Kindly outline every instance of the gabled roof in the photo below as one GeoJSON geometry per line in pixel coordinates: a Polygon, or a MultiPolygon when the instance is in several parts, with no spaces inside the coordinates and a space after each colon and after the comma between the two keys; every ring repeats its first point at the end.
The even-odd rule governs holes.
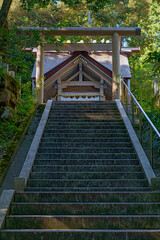
{"type": "MultiPolygon", "coordinates": [[[[44,74],[45,74],[54,68],[59,65],[63,62],[71,57],[72,56],[68,53],[61,53],[53,52],[55,53],[45,54],[44,59],[44,74]]],[[[32,78],[35,78],[36,76],[36,62],[35,62],[32,74],[32,78]]]]}
{"type": "MultiPolygon", "coordinates": [[[[112,71],[112,53],[98,52],[94,52],[96,53],[93,53],[89,56],[92,58],[111,71],[112,71]]],[[[125,78],[131,78],[131,74],[129,65],[128,58],[126,55],[122,54],[120,54],[120,75],[124,77],[125,78]]]]}
{"type": "MultiPolygon", "coordinates": [[[[53,52],[51,53],[45,53],[44,60],[44,71],[45,77],[46,79],[50,77],[57,71],[75,58],[79,55],[81,54],[104,72],[109,76],[111,77],[112,75],[112,53],[102,52],[94,52],[89,55],[85,52],[74,52],[76,53],[72,55],[69,53],[64,52],[56,53],[58,52],[53,52]]],[[[130,68],[129,65],[128,58],[125,54],[120,54],[120,74],[125,78],[131,78],[130,68]]],[[[36,62],[32,73],[32,78],[36,78],[36,62]]]]}

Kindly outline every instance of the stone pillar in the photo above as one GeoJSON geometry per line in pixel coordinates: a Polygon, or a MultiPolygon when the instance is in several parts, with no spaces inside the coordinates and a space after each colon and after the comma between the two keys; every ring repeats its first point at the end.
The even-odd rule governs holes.
{"type": "Polygon", "coordinates": [[[7,63],[3,63],[3,70],[8,73],[9,71],[9,65],[7,63]]]}
{"type": "Polygon", "coordinates": [[[15,73],[16,72],[12,71],[7,72],[13,77],[15,77],[15,73]]]}
{"type": "Polygon", "coordinates": [[[45,37],[43,36],[41,36],[41,38],[42,40],[40,45],[38,45],[37,50],[36,68],[36,85],[37,93],[37,97],[39,104],[43,104],[44,94],[44,41],[45,37]]]}
{"type": "Polygon", "coordinates": [[[114,33],[113,35],[112,42],[112,76],[113,80],[112,87],[112,100],[119,99],[120,97],[120,89],[119,85],[120,81],[120,35],[118,33],[114,33]]]}
{"type": "Polygon", "coordinates": [[[2,56],[0,54],[0,68],[4,67],[3,66],[2,60],[2,56]]]}
{"type": "Polygon", "coordinates": [[[104,101],[104,96],[103,98],[104,94],[104,82],[103,78],[100,78],[100,93],[101,97],[100,95],[100,101],[104,101]]]}
{"type": "Polygon", "coordinates": [[[156,76],[154,82],[153,86],[154,88],[154,97],[156,95],[159,90],[158,81],[158,76],[156,76]]]}
{"type": "Polygon", "coordinates": [[[158,82],[159,82],[158,76],[156,76],[154,80],[153,86],[154,90],[153,98],[154,97],[156,96],[157,98],[157,100],[155,104],[158,106],[160,106],[160,90],[158,82]]]}
{"type": "Polygon", "coordinates": [[[62,88],[61,84],[61,80],[60,76],[57,80],[58,86],[58,101],[61,101],[62,88]]]}

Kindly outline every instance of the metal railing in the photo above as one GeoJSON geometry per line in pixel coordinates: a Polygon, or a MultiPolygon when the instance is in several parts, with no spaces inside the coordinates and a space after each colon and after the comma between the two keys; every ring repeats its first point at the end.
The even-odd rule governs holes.
{"type": "Polygon", "coordinates": [[[120,88],[120,99],[125,110],[129,118],[141,144],[149,160],[151,165],[155,172],[155,174],[158,172],[157,169],[160,169],[160,134],[159,132],[145,112],[132,93],[126,84],[123,79],[121,79],[120,88]]]}

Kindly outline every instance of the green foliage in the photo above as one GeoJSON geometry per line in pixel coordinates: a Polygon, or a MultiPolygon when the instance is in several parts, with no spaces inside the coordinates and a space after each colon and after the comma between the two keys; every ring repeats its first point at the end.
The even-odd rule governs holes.
{"type": "MultiPolygon", "coordinates": [[[[60,1],[62,2],[69,6],[70,7],[76,7],[84,3],[87,7],[89,9],[95,11],[93,12],[98,12],[99,10],[104,8],[106,4],[116,4],[120,1],[116,0],[82,0],[64,0],[60,1]]],[[[21,3],[23,8],[28,10],[29,11],[34,8],[43,8],[49,5],[50,4],[58,4],[59,1],[55,0],[24,0],[20,0],[21,3]]],[[[126,0],[122,0],[122,2],[126,2],[126,0]]]]}
{"type": "Polygon", "coordinates": [[[11,31],[0,29],[0,34],[1,40],[3,40],[5,35],[7,39],[7,44],[5,47],[6,49],[4,53],[3,42],[4,41],[0,41],[0,46],[1,52],[0,50],[0,55],[4,56],[5,60],[4,61],[9,64],[9,70],[15,71],[17,75],[21,77],[22,81],[22,82],[26,82],[30,77],[32,72],[34,62],[34,58],[32,53],[26,53],[24,50],[26,46],[31,46],[33,41],[37,42],[36,41],[34,37],[32,41],[32,43],[29,35],[25,36],[19,35],[15,29],[9,30],[11,31]]]}
{"type": "MultiPolygon", "coordinates": [[[[35,109],[36,105],[35,104],[32,108],[24,118],[21,122],[19,126],[19,128],[18,126],[15,133],[15,127],[13,123],[12,123],[14,130],[14,135],[10,141],[7,141],[6,146],[5,144],[4,148],[6,151],[0,154],[1,158],[0,165],[0,185],[4,179],[8,169],[12,162],[18,146],[22,140],[24,135],[26,132],[33,116],[35,109]]],[[[6,126],[8,126],[9,122],[6,122],[6,126]]]]}
{"type": "Polygon", "coordinates": [[[28,83],[26,84],[24,84],[23,87],[22,99],[21,99],[17,108],[17,112],[11,117],[7,119],[0,119],[0,155],[2,155],[6,149],[8,145],[12,139],[18,128],[21,122],[24,118],[24,117],[28,116],[28,114],[29,112],[34,110],[35,109],[36,101],[29,92],[31,91],[29,89],[30,87],[28,83]],[[5,128],[5,132],[4,130],[5,128]]]}
{"type": "MultiPolygon", "coordinates": [[[[40,8],[46,7],[50,2],[50,0],[21,0],[22,6],[23,8],[29,10],[35,7],[40,8]]],[[[54,2],[56,2],[55,0],[54,2]]]]}

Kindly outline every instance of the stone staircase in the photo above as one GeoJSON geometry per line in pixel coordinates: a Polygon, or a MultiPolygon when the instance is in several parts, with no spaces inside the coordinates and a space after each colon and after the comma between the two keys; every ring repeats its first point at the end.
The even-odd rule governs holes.
{"type": "Polygon", "coordinates": [[[6,219],[5,229],[1,230],[1,240],[26,240],[30,239],[39,240],[92,240],[145,240],[160,239],[160,197],[160,193],[155,191],[151,191],[140,164],[116,105],[114,102],[102,102],[78,103],[56,102],[52,107],[36,157],[35,162],[28,183],[24,192],[16,192],[10,208],[10,212],[6,219]]]}

